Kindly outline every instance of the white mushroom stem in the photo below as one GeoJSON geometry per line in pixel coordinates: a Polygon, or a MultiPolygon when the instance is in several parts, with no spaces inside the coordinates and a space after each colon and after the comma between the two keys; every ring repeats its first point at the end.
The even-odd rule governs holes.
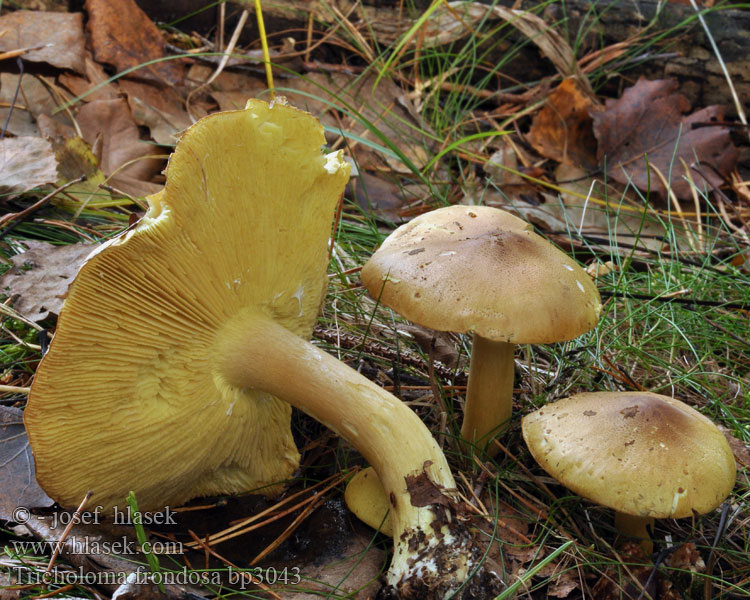
{"type": "Polygon", "coordinates": [[[653,552],[653,545],[649,528],[653,531],[654,523],[654,518],[630,515],[616,510],[614,524],[616,529],[621,533],[631,537],[640,539],[640,544],[646,554],[649,555],[653,552]]]}
{"type": "MultiPolygon", "coordinates": [[[[463,439],[480,447],[488,444],[493,436],[503,430],[511,419],[514,376],[514,356],[515,344],[494,341],[475,334],[473,339],[468,386],[461,432],[463,439]]],[[[494,456],[498,450],[488,445],[488,454],[494,456]]]]}
{"type": "Polygon", "coordinates": [[[414,412],[396,398],[343,363],[264,316],[253,315],[239,319],[221,333],[218,345],[218,374],[235,386],[264,390],[302,410],[353,444],[375,469],[390,501],[394,538],[394,557],[387,579],[401,597],[440,598],[450,594],[468,578],[479,564],[479,557],[463,524],[456,519],[451,507],[455,483],[445,458],[429,431],[414,412]],[[426,477],[440,491],[444,502],[415,507],[412,501],[420,503],[419,495],[407,487],[408,477],[417,477],[424,483],[426,477]]]}

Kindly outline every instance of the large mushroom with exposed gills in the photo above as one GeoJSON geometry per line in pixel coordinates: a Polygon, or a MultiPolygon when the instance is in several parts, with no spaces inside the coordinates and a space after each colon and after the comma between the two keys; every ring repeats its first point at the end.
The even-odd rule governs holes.
{"type": "Polygon", "coordinates": [[[47,493],[64,506],[75,506],[92,489],[90,505],[121,506],[132,489],[144,511],[180,504],[196,496],[251,491],[273,495],[298,467],[298,453],[290,434],[290,405],[300,408],[348,440],[374,465],[390,502],[396,550],[387,579],[392,591],[404,598],[443,598],[462,588],[455,597],[491,598],[501,584],[495,575],[484,570],[467,528],[456,516],[455,483],[441,450],[419,418],[402,402],[307,341],[325,294],[329,239],[334,212],[350,172],[340,152],[325,155],[323,130],[316,119],[277,100],[271,104],[252,99],[244,110],[218,113],[200,120],[183,134],[167,167],[167,187],[148,199],[150,207],[143,220],[88,258],[69,291],[51,347],[38,368],[24,417],[35,459],[38,480],[47,493]]]}

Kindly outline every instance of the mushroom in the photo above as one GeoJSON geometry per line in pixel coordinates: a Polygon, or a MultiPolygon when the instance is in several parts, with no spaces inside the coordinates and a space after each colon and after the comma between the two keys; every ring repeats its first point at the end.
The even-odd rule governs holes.
{"type": "Polygon", "coordinates": [[[417,217],[394,231],[363,267],[360,278],[370,294],[411,321],[440,331],[474,332],[467,393],[461,434],[469,443],[487,445],[494,434],[508,423],[511,415],[514,372],[514,345],[521,343],[549,343],[571,339],[595,327],[601,307],[600,297],[593,281],[576,262],[534,232],[530,224],[504,211],[489,207],[456,205],[435,210],[417,217]]]}
{"type": "Polygon", "coordinates": [[[598,392],[578,394],[547,405],[522,419],[523,436],[533,456],[546,472],[577,494],[616,511],[615,526],[621,532],[642,539],[646,552],[653,551],[648,528],[655,518],[680,518],[712,511],[731,493],[736,477],[736,466],[732,451],[723,434],[709,419],[684,403],[669,397],[647,392],[598,392]]]}
{"type": "Polygon", "coordinates": [[[353,444],[376,469],[390,501],[396,548],[387,580],[403,597],[443,598],[477,574],[465,590],[485,583],[488,597],[499,584],[497,577],[485,571],[467,530],[456,516],[455,483],[442,452],[416,414],[392,395],[303,339],[309,336],[325,293],[328,244],[334,212],[350,172],[340,152],[323,155],[324,131],[316,119],[277,100],[272,104],[250,99],[245,110],[213,114],[200,120],[183,134],[168,164],[166,188],[149,198],[150,209],[138,224],[94,253],[82,267],[68,294],[50,350],[40,363],[24,415],[40,484],[60,505],[74,506],[92,489],[91,503],[107,510],[122,503],[131,489],[136,493],[142,510],[148,511],[201,495],[253,491],[272,495],[297,467],[299,457],[290,434],[288,403],[310,414],[353,444]]]}
{"type": "Polygon", "coordinates": [[[347,484],[344,497],[348,508],[364,523],[388,536],[393,538],[393,533],[390,516],[390,508],[385,491],[377,475],[372,467],[366,467],[356,473],[347,484]]]}

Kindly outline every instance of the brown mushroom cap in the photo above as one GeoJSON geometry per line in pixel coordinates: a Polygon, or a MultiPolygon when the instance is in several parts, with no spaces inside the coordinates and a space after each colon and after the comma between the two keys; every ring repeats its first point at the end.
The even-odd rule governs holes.
{"type": "Polygon", "coordinates": [[[489,207],[457,205],[439,209],[420,216],[395,230],[363,267],[361,279],[370,294],[411,321],[439,330],[476,333],[488,339],[513,343],[547,343],[572,339],[595,327],[601,307],[600,297],[593,281],[577,263],[533,231],[531,225],[507,212],[489,207]]]}
{"type": "Polygon", "coordinates": [[[735,483],[736,467],[732,452],[724,436],[709,419],[680,401],[652,393],[630,393],[601,392],[579,394],[550,404],[524,418],[522,423],[524,438],[533,456],[546,472],[577,494],[626,514],[657,518],[681,518],[691,515],[693,511],[703,514],[713,510],[729,495],[735,483]]]}

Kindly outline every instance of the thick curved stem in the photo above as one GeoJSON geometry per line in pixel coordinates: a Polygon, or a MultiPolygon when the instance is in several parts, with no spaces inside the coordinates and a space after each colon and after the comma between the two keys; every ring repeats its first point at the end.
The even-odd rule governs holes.
{"type": "Polygon", "coordinates": [[[616,511],[614,524],[616,529],[627,536],[640,539],[640,544],[647,556],[653,553],[653,545],[649,528],[653,531],[654,519],[650,517],[642,517],[630,515],[616,511]]]}
{"type": "MultiPolygon", "coordinates": [[[[333,357],[295,335],[266,317],[256,315],[244,318],[221,333],[218,348],[218,375],[232,385],[263,390],[299,408],[337,433],[354,445],[375,469],[389,498],[394,535],[394,556],[387,580],[401,597],[441,598],[459,587],[479,565],[477,553],[463,523],[454,518],[454,493],[455,483],[444,455],[426,427],[414,412],[396,398],[333,357]]],[[[480,575],[492,579],[480,569],[480,575]]]]}
{"type": "MultiPolygon", "coordinates": [[[[473,341],[464,417],[461,433],[464,440],[481,447],[489,444],[494,435],[505,429],[511,418],[514,376],[514,344],[493,341],[475,334],[473,341]]],[[[488,455],[494,456],[497,451],[488,445],[488,455]]]]}

